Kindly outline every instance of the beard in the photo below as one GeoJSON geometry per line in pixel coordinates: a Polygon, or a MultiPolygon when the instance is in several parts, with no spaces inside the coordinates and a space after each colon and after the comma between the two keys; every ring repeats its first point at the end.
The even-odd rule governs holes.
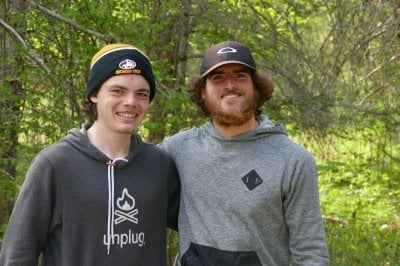
{"type": "Polygon", "coordinates": [[[245,100],[242,104],[236,107],[231,108],[227,111],[223,109],[220,103],[213,98],[207,95],[204,100],[205,106],[213,121],[220,125],[225,127],[238,126],[242,125],[246,122],[254,117],[257,108],[258,102],[258,92],[254,91],[253,95],[246,95],[245,100]]]}

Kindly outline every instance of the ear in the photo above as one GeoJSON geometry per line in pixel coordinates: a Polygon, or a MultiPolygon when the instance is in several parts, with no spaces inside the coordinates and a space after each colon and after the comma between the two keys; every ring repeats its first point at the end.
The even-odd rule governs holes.
{"type": "Polygon", "coordinates": [[[90,96],[90,100],[94,103],[97,103],[97,95],[96,94],[92,94],[94,95],[90,96]]]}
{"type": "Polygon", "coordinates": [[[201,90],[200,95],[202,99],[206,99],[205,98],[206,91],[204,90],[206,90],[204,86],[202,89],[201,87],[201,90]]]}

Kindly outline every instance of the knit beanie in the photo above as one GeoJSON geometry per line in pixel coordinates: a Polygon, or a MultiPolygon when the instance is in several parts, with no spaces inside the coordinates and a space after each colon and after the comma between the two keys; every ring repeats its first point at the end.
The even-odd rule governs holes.
{"type": "Polygon", "coordinates": [[[143,76],[150,85],[150,103],[155,95],[156,90],[155,79],[150,61],[144,53],[137,48],[131,45],[118,43],[107,45],[98,51],[93,57],[91,61],[89,77],[87,84],[86,96],[88,100],[93,92],[97,91],[106,80],[115,75],[128,74],[137,74],[143,76]]]}

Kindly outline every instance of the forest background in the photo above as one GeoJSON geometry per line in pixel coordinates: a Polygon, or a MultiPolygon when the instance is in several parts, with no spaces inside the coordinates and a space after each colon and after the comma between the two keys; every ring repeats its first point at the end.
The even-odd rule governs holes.
{"type": "MultiPolygon", "coordinates": [[[[198,73],[202,51],[212,44],[227,40],[237,40],[247,43],[253,52],[259,68],[271,72],[276,84],[273,99],[264,105],[263,110],[274,123],[284,123],[290,137],[308,149],[315,157],[318,165],[320,195],[332,265],[400,265],[400,144],[399,139],[400,115],[400,2],[396,0],[281,0],[277,1],[255,0],[208,0],[148,0],[62,0],[58,1],[2,0],[0,9],[0,241],[6,229],[9,215],[26,171],[35,154],[67,133],[68,129],[79,126],[85,119],[80,109],[85,89],[90,59],[97,50],[106,43],[121,42],[134,44],[147,53],[152,61],[157,79],[158,92],[140,132],[146,141],[157,143],[167,135],[201,124],[205,120],[187,97],[186,86],[187,76],[198,73]]],[[[169,232],[169,260],[173,259],[178,239],[175,233],[169,232]]]]}

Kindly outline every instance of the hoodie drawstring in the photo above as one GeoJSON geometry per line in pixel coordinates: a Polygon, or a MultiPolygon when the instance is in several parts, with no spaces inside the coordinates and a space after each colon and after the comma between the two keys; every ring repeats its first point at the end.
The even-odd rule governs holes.
{"type": "Polygon", "coordinates": [[[117,158],[113,160],[108,162],[107,161],[108,169],[108,214],[107,235],[107,254],[109,255],[110,252],[111,242],[114,236],[114,170],[117,161],[122,161],[127,162],[128,160],[124,158],[117,158]]]}

